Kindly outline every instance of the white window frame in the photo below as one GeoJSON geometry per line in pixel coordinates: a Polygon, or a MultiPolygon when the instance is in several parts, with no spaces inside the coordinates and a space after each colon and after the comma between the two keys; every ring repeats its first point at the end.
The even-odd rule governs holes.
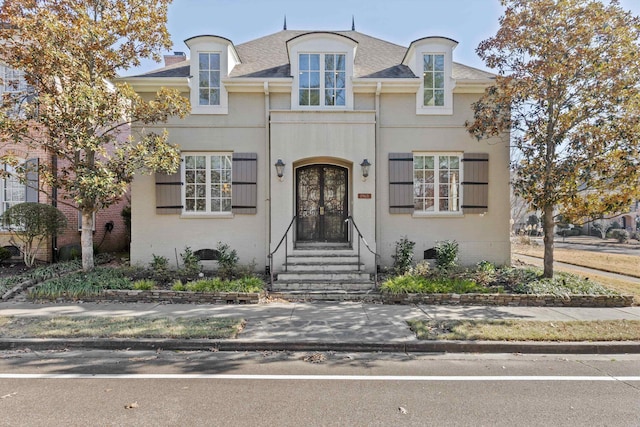
{"type": "MultiPolygon", "coordinates": [[[[297,86],[298,106],[302,109],[316,109],[320,108],[335,109],[345,109],[347,104],[347,52],[300,52],[298,55],[298,70],[297,86]],[[302,62],[302,56],[318,56],[319,67],[317,71],[319,81],[319,85],[317,89],[319,92],[319,104],[313,105],[300,104],[300,93],[304,90],[312,90],[309,88],[302,88],[302,80],[300,76],[304,74],[302,62]],[[343,104],[335,104],[336,96],[333,96],[334,104],[327,104],[326,99],[327,93],[330,89],[334,91],[340,90],[344,91],[344,95],[343,104]],[[333,56],[335,65],[337,56],[343,56],[344,69],[340,70],[336,68],[332,70],[327,70],[326,65],[326,57],[333,56]],[[344,87],[336,87],[337,73],[344,73],[344,87]],[[332,72],[334,73],[334,86],[329,88],[326,84],[326,76],[332,72]]],[[[316,70],[306,70],[304,71],[316,72],[316,70]]]]}
{"type": "Polygon", "coordinates": [[[423,81],[422,85],[423,101],[423,107],[445,107],[446,99],[446,85],[445,62],[445,53],[422,53],[423,63],[423,81]],[[427,91],[432,91],[432,98],[433,103],[425,103],[424,101],[427,91]],[[442,104],[436,104],[435,102],[437,99],[435,92],[440,90],[442,93],[442,99],[441,97],[442,104]],[[436,74],[442,74],[442,85],[436,85],[436,74]],[[442,70],[437,69],[436,64],[438,64],[437,58],[442,58],[442,70]],[[426,65],[426,58],[430,56],[432,65],[427,70],[426,65]],[[431,77],[431,85],[427,88],[425,81],[429,74],[431,77]]]}
{"type": "Polygon", "coordinates": [[[9,207],[26,201],[26,185],[15,176],[15,168],[7,164],[3,164],[2,169],[11,175],[1,178],[0,205],[0,214],[4,213],[9,207]],[[20,190],[23,194],[21,200],[15,199],[11,195],[11,200],[8,200],[7,195],[8,189],[12,192],[20,190]],[[8,185],[12,186],[9,189],[8,185]]]}
{"type": "MultiPolygon", "coordinates": [[[[462,184],[464,171],[463,164],[463,152],[413,152],[414,159],[412,169],[413,169],[414,195],[413,201],[414,205],[414,216],[463,216],[462,206],[463,196],[462,192],[463,188],[462,184]],[[440,202],[441,198],[439,190],[441,185],[440,180],[440,170],[439,163],[440,157],[458,157],[458,181],[456,185],[457,195],[456,199],[457,206],[457,210],[440,210],[440,202]],[[418,183],[416,179],[416,156],[434,157],[433,203],[433,210],[418,209],[415,207],[417,203],[416,190],[418,183]]],[[[448,197],[451,201],[451,196],[448,197]]]]}
{"type": "Polygon", "coordinates": [[[198,36],[185,41],[190,50],[190,74],[189,83],[190,91],[191,113],[195,115],[224,115],[228,114],[228,92],[225,86],[225,80],[236,65],[240,63],[239,57],[231,41],[217,36],[198,36]],[[200,77],[200,53],[211,54],[219,54],[219,63],[220,72],[219,105],[200,105],[199,99],[200,77]]]}
{"type": "Polygon", "coordinates": [[[232,184],[233,162],[233,156],[231,152],[187,152],[182,154],[182,159],[183,163],[181,179],[183,183],[181,196],[183,208],[182,215],[195,217],[210,216],[228,216],[232,215],[232,184]],[[205,205],[205,211],[188,210],[187,197],[188,186],[192,183],[187,182],[187,176],[191,169],[188,168],[187,157],[205,157],[205,172],[204,195],[205,205]],[[212,197],[212,191],[216,183],[212,183],[212,157],[226,157],[228,160],[229,168],[224,168],[220,170],[228,173],[228,182],[222,180],[219,184],[223,187],[228,184],[228,195],[224,197],[212,197]],[[222,201],[228,201],[228,209],[213,210],[214,199],[219,199],[222,207],[222,201]]]}
{"type": "Polygon", "coordinates": [[[198,106],[203,107],[207,107],[212,106],[219,107],[221,103],[221,56],[220,52],[198,52],[198,72],[199,70],[198,79],[198,106]],[[210,93],[208,94],[209,102],[207,103],[202,103],[202,98],[200,93],[202,90],[206,90],[210,93]],[[202,69],[202,58],[205,54],[207,56],[209,65],[206,69],[202,69]],[[217,56],[217,60],[218,64],[217,68],[211,68],[211,60],[212,56],[217,56]],[[216,87],[211,84],[212,79],[211,78],[212,73],[217,73],[217,77],[218,83],[216,87]],[[211,103],[211,91],[217,91],[217,103],[211,103]],[[209,84],[207,86],[203,86],[203,76],[206,72],[209,76],[207,79],[209,84]]]}

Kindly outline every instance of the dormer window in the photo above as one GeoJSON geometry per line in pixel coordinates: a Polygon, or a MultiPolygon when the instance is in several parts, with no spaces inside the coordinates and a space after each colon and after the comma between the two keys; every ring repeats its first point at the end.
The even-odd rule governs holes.
{"type": "Polygon", "coordinates": [[[452,58],[452,53],[457,44],[454,40],[442,37],[428,37],[412,42],[402,63],[408,66],[417,77],[421,77],[420,87],[416,95],[416,115],[453,115],[453,91],[455,87],[455,81],[452,76],[453,63],[452,58]]]}
{"type": "Polygon", "coordinates": [[[323,106],[327,107],[336,106],[344,107],[346,103],[346,65],[345,54],[311,54],[305,53],[299,55],[299,106],[323,106]]]}
{"type": "Polygon", "coordinates": [[[199,105],[203,106],[220,105],[220,53],[199,53],[198,59],[199,61],[199,105]]]}
{"type": "Polygon", "coordinates": [[[195,37],[185,40],[191,54],[189,83],[190,87],[190,98],[192,109],[192,114],[228,114],[228,93],[225,85],[225,81],[235,66],[240,63],[240,58],[231,41],[222,37],[205,35],[195,37]]]}
{"type": "Polygon", "coordinates": [[[326,109],[331,110],[353,110],[353,92],[352,81],[357,44],[355,40],[335,33],[313,32],[294,37],[286,43],[291,61],[291,70],[293,78],[293,88],[291,96],[291,104],[293,109],[310,110],[326,109]]]}
{"type": "Polygon", "coordinates": [[[437,106],[441,107],[445,105],[445,56],[442,54],[424,54],[423,59],[424,68],[423,75],[424,90],[423,93],[423,106],[437,106]]]}

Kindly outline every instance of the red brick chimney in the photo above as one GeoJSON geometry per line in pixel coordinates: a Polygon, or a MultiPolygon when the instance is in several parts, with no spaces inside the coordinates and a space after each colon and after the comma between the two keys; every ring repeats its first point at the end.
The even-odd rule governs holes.
{"type": "Polygon", "coordinates": [[[185,52],[174,52],[173,55],[164,55],[164,60],[165,66],[169,66],[178,63],[186,61],[187,58],[185,52]]]}

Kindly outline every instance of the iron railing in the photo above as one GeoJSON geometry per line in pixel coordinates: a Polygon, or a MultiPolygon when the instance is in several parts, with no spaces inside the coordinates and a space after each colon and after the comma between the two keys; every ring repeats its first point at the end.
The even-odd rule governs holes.
{"type": "Polygon", "coordinates": [[[361,264],[360,260],[361,256],[361,241],[365,246],[372,255],[373,253],[375,262],[374,263],[375,279],[376,287],[378,282],[378,258],[381,256],[374,251],[373,251],[360,231],[353,217],[350,214],[345,221],[350,223],[352,227],[351,235],[353,236],[353,228],[357,232],[358,238],[357,250],[358,262],[358,271],[362,270],[361,269],[361,264]]]}
{"type": "Polygon", "coordinates": [[[273,289],[274,277],[273,259],[273,255],[278,251],[284,241],[285,245],[285,252],[284,271],[286,272],[288,268],[288,241],[287,236],[297,218],[297,215],[294,215],[283,236],[276,247],[268,256],[269,260],[270,280],[270,290],[273,289]]]}

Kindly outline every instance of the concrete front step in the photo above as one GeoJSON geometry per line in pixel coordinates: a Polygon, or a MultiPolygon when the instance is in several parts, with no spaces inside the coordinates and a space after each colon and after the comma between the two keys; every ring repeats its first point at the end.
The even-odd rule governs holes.
{"type": "Polygon", "coordinates": [[[338,272],[334,271],[310,270],[312,271],[301,271],[297,272],[293,271],[283,272],[278,273],[277,278],[278,281],[298,281],[302,282],[315,281],[333,282],[334,281],[342,282],[355,281],[362,281],[360,280],[369,281],[370,279],[370,273],[365,272],[351,271],[338,272]]]}
{"type": "Polygon", "coordinates": [[[338,264],[349,263],[358,264],[358,255],[343,255],[333,254],[331,255],[290,255],[286,258],[289,264],[298,263],[329,263],[333,264],[336,263],[338,264]]]}
{"type": "Polygon", "coordinates": [[[375,283],[367,280],[359,281],[340,282],[338,281],[321,281],[315,280],[301,281],[279,280],[274,282],[272,291],[277,292],[307,292],[311,291],[320,292],[336,291],[351,292],[372,292],[375,288],[375,283]]]}
{"type": "MultiPolygon", "coordinates": [[[[289,263],[287,267],[288,271],[286,272],[311,272],[315,271],[330,272],[358,272],[358,264],[350,262],[342,263],[338,263],[330,262],[332,263],[310,262],[297,262],[293,263],[289,263]]],[[[364,263],[359,266],[364,268],[364,263]]]]}
{"type": "Polygon", "coordinates": [[[273,291],[269,293],[269,297],[272,298],[294,302],[315,301],[353,301],[374,303],[382,301],[382,296],[377,292],[373,290],[369,291],[343,291],[329,290],[327,291],[287,291],[285,292],[273,291]]]}

